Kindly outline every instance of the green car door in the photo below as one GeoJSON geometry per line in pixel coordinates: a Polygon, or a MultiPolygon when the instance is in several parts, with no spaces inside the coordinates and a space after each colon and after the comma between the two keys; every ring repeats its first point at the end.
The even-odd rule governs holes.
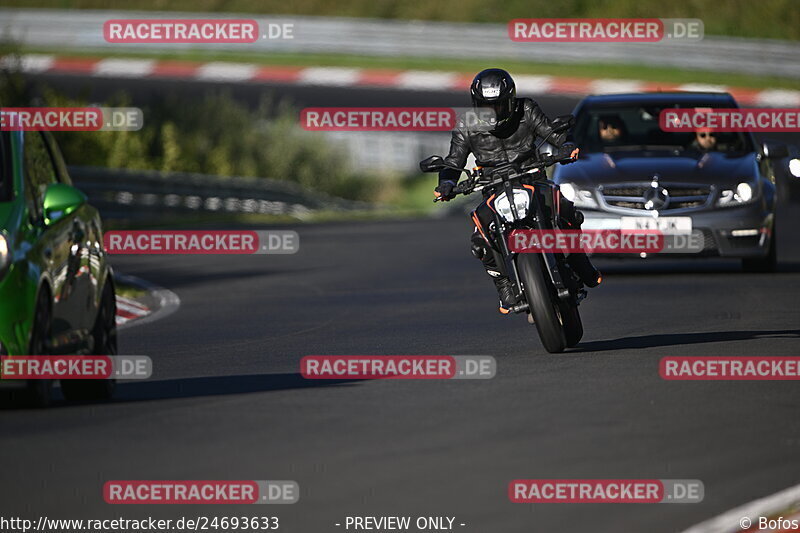
{"type": "Polygon", "coordinates": [[[2,153],[3,185],[5,195],[0,202],[0,218],[7,252],[0,283],[0,340],[6,352],[12,354],[27,354],[35,347],[44,353],[79,353],[93,350],[92,336],[104,287],[111,282],[102,247],[102,235],[98,212],[87,203],[85,195],[73,187],[56,144],[48,134],[41,132],[3,132],[2,153]],[[46,326],[36,327],[37,312],[46,304],[46,326]]]}

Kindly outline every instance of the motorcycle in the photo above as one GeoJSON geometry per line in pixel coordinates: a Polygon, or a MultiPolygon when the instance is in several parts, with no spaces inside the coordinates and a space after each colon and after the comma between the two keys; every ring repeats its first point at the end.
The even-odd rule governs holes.
{"type": "MultiPolygon", "coordinates": [[[[510,313],[526,313],[530,324],[535,325],[543,345],[549,353],[559,353],[578,344],[583,335],[583,327],[578,307],[587,294],[582,281],[570,266],[564,253],[544,250],[537,252],[516,253],[510,250],[508,244],[512,232],[519,230],[552,230],[561,228],[559,186],[546,178],[545,168],[559,163],[563,164],[574,161],[570,155],[562,154],[551,155],[547,154],[526,165],[507,163],[497,166],[469,170],[448,164],[439,156],[432,156],[420,162],[422,172],[438,172],[445,169],[453,169],[467,174],[467,178],[456,185],[452,193],[467,195],[481,191],[493,212],[493,220],[486,229],[484,236],[489,242],[489,249],[502,273],[511,280],[519,303],[510,308],[510,313]]],[[[556,118],[553,122],[554,133],[568,130],[574,121],[572,116],[556,118]]],[[[478,220],[473,210],[473,219],[478,220]]]]}

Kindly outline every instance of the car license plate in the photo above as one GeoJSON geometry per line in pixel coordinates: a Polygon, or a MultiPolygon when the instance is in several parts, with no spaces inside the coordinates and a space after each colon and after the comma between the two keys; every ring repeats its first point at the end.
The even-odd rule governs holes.
{"type": "Polygon", "coordinates": [[[625,230],[658,230],[665,234],[690,234],[692,231],[692,217],[621,217],[620,229],[625,230]]]}

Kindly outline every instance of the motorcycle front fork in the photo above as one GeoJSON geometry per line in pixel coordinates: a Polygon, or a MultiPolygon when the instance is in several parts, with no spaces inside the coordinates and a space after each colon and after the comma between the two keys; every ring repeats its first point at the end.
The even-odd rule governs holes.
{"type": "MultiPolygon", "coordinates": [[[[567,268],[565,272],[559,265],[559,261],[554,253],[542,253],[541,255],[544,261],[548,277],[556,291],[558,298],[564,302],[573,299],[576,305],[586,297],[587,293],[577,274],[573,272],[565,258],[563,262],[567,268]],[[565,280],[562,273],[571,278],[565,280]]],[[[510,251],[505,239],[495,239],[499,251],[491,246],[487,246],[489,253],[492,253],[496,264],[502,275],[507,276],[513,283],[516,296],[520,303],[512,307],[511,311],[515,313],[526,311],[530,308],[525,297],[515,259],[518,254],[510,251]]],[[[502,231],[497,231],[494,235],[502,235],[502,231]]]]}

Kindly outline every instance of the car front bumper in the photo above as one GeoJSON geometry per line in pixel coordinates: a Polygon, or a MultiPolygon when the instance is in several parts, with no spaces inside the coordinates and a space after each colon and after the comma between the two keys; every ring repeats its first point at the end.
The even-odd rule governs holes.
{"type": "MultiPolygon", "coordinates": [[[[767,255],[772,237],[774,224],[774,215],[771,211],[764,209],[763,203],[756,202],[747,205],[704,210],[676,216],[689,216],[692,220],[692,230],[702,232],[702,251],[684,254],[688,256],[711,256],[737,258],[755,258],[767,255]]],[[[585,219],[581,229],[588,230],[607,229],[611,230],[620,229],[622,216],[648,216],[647,212],[643,211],[639,214],[623,215],[606,211],[590,210],[578,208],[583,214],[585,219]]],[[[669,253],[670,256],[683,254],[669,253]]],[[[647,254],[651,255],[668,255],[666,254],[647,254]]],[[[618,254],[622,257],[628,254],[618,254]]]]}

